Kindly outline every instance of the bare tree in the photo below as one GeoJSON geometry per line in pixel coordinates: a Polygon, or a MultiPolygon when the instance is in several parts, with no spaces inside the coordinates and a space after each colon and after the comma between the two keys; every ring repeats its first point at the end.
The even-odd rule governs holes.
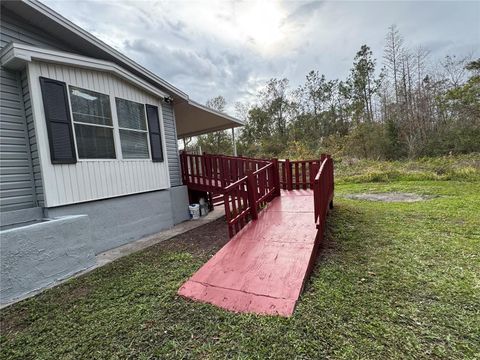
{"type": "Polygon", "coordinates": [[[456,55],[447,55],[440,63],[442,67],[444,76],[449,82],[450,86],[457,88],[465,81],[467,73],[466,66],[471,60],[472,56],[467,56],[457,59],[456,55]]]}
{"type": "Polygon", "coordinates": [[[403,55],[404,47],[403,49],[404,42],[403,38],[400,33],[396,25],[391,25],[388,30],[386,37],[386,44],[384,50],[384,64],[387,70],[388,75],[392,77],[394,89],[396,102],[398,103],[398,88],[399,66],[401,59],[403,55]]]}
{"type": "Polygon", "coordinates": [[[208,100],[207,101],[205,105],[210,108],[216,110],[220,112],[224,112],[225,110],[226,105],[226,101],[224,97],[220,95],[220,96],[215,97],[208,100]]]}

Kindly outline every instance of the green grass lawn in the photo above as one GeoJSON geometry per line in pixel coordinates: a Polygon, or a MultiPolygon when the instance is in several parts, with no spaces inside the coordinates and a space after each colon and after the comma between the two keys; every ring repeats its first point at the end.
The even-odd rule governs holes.
{"type": "Polygon", "coordinates": [[[186,234],[115,262],[1,311],[1,358],[36,359],[124,358],[147,359],[215,358],[254,359],[322,359],[471,359],[480,358],[480,182],[476,180],[448,181],[439,180],[407,181],[400,179],[390,182],[354,182],[343,179],[336,187],[335,208],[329,216],[325,246],[293,316],[285,318],[233,314],[208,305],[184,300],[176,295],[177,288],[216,251],[226,239],[226,227],[221,221],[205,226],[201,231],[186,234]],[[433,196],[429,200],[415,203],[388,203],[345,199],[342,195],[355,193],[401,191],[433,196]]]}

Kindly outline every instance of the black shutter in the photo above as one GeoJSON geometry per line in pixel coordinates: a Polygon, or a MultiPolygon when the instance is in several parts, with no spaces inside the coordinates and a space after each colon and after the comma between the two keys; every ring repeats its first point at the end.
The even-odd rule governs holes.
{"type": "Polygon", "coordinates": [[[71,164],[77,162],[75,151],[72,127],[69,109],[67,90],[66,83],[51,79],[40,77],[40,81],[47,128],[48,134],[51,160],[52,164],[71,164]]]}
{"type": "Polygon", "coordinates": [[[152,159],[153,162],[163,162],[163,152],[160,126],[159,121],[158,107],[153,105],[146,104],[146,108],[148,124],[149,133],[152,159]]]}

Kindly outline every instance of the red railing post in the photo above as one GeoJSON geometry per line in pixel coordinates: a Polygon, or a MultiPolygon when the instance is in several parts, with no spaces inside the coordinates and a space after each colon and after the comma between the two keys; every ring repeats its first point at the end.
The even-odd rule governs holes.
{"type": "MultiPolygon", "coordinates": [[[[298,161],[294,163],[295,165],[295,184],[294,188],[296,189],[300,189],[299,172],[299,165],[298,161]]],[[[293,180],[293,174],[292,176],[292,182],[293,180]]]]}
{"type": "Polygon", "coordinates": [[[202,175],[205,177],[209,177],[208,164],[209,159],[209,155],[205,152],[203,152],[202,156],[203,164],[202,171],[202,175]]]}
{"type": "Polygon", "coordinates": [[[280,174],[279,163],[277,158],[273,158],[275,159],[272,159],[273,167],[273,172],[272,170],[273,176],[273,182],[275,189],[273,196],[275,197],[280,196],[280,174]]]}
{"type": "Polygon", "coordinates": [[[286,172],[285,170],[286,176],[287,190],[293,190],[292,168],[292,164],[291,164],[289,159],[286,159],[285,162],[285,166],[286,172]]]}
{"type": "Polygon", "coordinates": [[[317,223],[320,216],[320,208],[321,204],[320,193],[320,181],[318,180],[316,180],[315,185],[316,193],[314,199],[315,197],[315,223],[317,223]]]}
{"type": "Polygon", "coordinates": [[[224,204],[226,220],[228,227],[229,232],[229,236],[230,238],[233,237],[233,229],[230,223],[232,216],[231,218],[230,204],[229,199],[230,201],[230,194],[227,192],[226,191],[223,195],[224,199],[224,204]]]}
{"type": "Polygon", "coordinates": [[[257,220],[258,218],[258,214],[256,202],[256,188],[257,190],[256,184],[255,177],[251,171],[250,170],[247,176],[247,189],[248,199],[252,220],[257,220]]]}
{"type": "Polygon", "coordinates": [[[219,159],[219,174],[221,187],[224,188],[227,186],[225,172],[225,163],[223,157],[220,156],[219,159]]]}

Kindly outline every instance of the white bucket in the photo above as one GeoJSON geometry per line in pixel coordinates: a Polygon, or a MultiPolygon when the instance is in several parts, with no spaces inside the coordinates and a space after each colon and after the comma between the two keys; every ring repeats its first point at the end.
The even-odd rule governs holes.
{"type": "Polygon", "coordinates": [[[189,211],[191,216],[193,220],[199,219],[200,215],[200,205],[198,204],[192,204],[190,205],[189,206],[189,211]]]}

